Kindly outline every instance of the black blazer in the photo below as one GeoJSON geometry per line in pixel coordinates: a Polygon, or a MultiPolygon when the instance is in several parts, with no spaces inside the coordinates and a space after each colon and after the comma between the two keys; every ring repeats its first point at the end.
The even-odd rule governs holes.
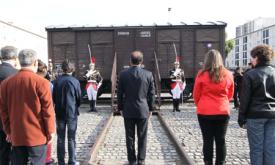
{"type": "Polygon", "coordinates": [[[81,97],[81,91],[80,84],[78,80],[72,76],[65,74],[61,75],[58,79],[54,81],[53,90],[53,99],[55,106],[56,118],[59,119],[74,119],[79,115],[79,111],[78,109],[80,105],[81,97]]]}
{"type": "Polygon", "coordinates": [[[155,92],[154,79],[152,73],[137,66],[133,66],[121,72],[119,77],[118,92],[118,111],[123,110],[123,116],[126,118],[148,118],[149,116],[149,111],[153,111],[155,96],[155,92]]]}
{"type": "Polygon", "coordinates": [[[17,73],[18,70],[13,67],[13,66],[8,63],[2,62],[4,63],[0,64],[0,81],[2,81],[8,77],[17,73]]]}
{"type": "MultiPolygon", "coordinates": [[[[7,78],[10,76],[11,76],[17,73],[19,71],[13,67],[13,66],[8,63],[2,62],[4,63],[0,64],[0,83],[1,85],[1,81],[5,80],[7,78]]],[[[2,123],[0,119],[0,130],[2,130],[2,123]]]]}

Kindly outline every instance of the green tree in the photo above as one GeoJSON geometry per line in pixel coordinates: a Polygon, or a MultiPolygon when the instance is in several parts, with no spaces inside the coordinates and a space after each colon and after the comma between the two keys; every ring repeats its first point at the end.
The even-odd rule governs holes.
{"type": "Polygon", "coordinates": [[[235,46],[235,42],[234,39],[230,39],[230,40],[225,41],[225,56],[227,57],[229,53],[233,48],[235,46]]]}

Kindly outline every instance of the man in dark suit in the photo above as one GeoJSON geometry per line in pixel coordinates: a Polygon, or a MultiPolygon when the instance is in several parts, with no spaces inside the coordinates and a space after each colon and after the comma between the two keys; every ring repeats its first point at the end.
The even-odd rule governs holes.
{"type": "MultiPolygon", "coordinates": [[[[8,77],[17,73],[17,69],[15,69],[17,64],[17,50],[15,47],[11,46],[6,46],[1,49],[1,54],[2,64],[0,64],[0,85],[2,81],[8,77]]],[[[0,122],[0,165],[8,165],[10,160],[11,144],[6,141],[6,135],[3,130],[1,119],[0,122]]]]}
{"type": "Polygon", "coordinates": [[[146,150],[147,138],[148,120],[152,114],[154,102],[155,89],[154,85],[154,81],[152,73],[141,68],[141,65],[143,61],[143,56],[142,52],[138,51],[133,51],[131,54],[131,67],[125,70],[120,73],[118,89],[118,109],[121,113],[124,118],[124,122],[126,135],[126,140],[128,159],[130,165],[135,165],[138,157],[138,165],[145,165],[146,150]],[[135,128],[137,125],[138,147],[138,154],[136,158],[135,151],[135,128]]]}
{"type": "Polygon", "coordinates": [[[72,75],[75,69],[73,64],[66,59],[62,64],[62,69],[64,74],[57,79],[54,83],[53,94],[53,98],[55,105],[57,132],[58,139],[57,140],[57,156],[59,165],[65,165],[65,144],[66,124],[68,131],[67,137],[68,135],[68,151],[69,155],[68,164],[73,165],[79,164],[76,161],[76,143],[75,139],[77,127],[77,121],[79,113],[78,109],[80,105],[81,94],[81,90],[79,81],[75,78],[72,75]]]}

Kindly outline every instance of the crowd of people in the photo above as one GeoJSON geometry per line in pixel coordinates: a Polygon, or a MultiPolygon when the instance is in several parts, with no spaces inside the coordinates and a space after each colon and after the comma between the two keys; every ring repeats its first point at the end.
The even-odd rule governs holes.
{"type": "MultiPolygon", "coordinates": [[[[53,137],[57,134],[57,160],[59,165],[65,165],[65,140],[67,128],[68,150],[68,165],[78,164],[76,156],[76,131],[82,95],[79,81],[73,75],[75,68],[74,64],[66,59],[61,66],[63,73],[53,81],[52,70],[48,68],[46,64],[39,60],[36,51],[29,49],[24,49],[18,53],[16,48],[12,46],[6,46],[1,49],[0,80],[0,165],[23,165],[30,163],[34,165],[51,164],[53,160],[51,154],[53,137]]],[[[247,129],[248,140],[250,149],[250,160],[252,165],[270,165],[275,163],[275,68],[271,64],[275,54],[271,47],[267,45],[260,45],[251,50],[251,69],[243,73],[242,68],[236,68],[234,75],[224,67],[222,56],[218,50],[211,49],[205,55],[203,66],[196,76],[193,92],[193,96],[199,125],[201,130],[203,143],[203,153],[205,165],[212,165],[214,157],[214,141],[216,153],[215,165],[222,165],[226,164],[226,143],[225,139],[230,116],[230,100],[234,98],[234,106],[239,112],[238,119],[239,127],[247,129]]],[[[118,91],[118,111],[123,115],[126,136],[127,158],[130,165],[145,165],[148,123],[154,109],[155,95],[154,77],[152,73],[142,68],[143,56],[142,51],[133,51],[130,56],[130,67],[122,71],[119,76],[118,91]],[[137,155],[135,149],[135,133],[136,127],[138,140],[137,155]]],[[[86,88],[91,112],[96,112],[96,105],[97,91],[103,80],[99,72],[95,68],[95,60],[91,59],[88,72],[83,76],[87,79],[86,88]]],[[[173,98],[173,111],[179,111],[179,104],[182,93],[186,85],[183,71],[179,66],[180,61],[176,60],[174,69],[170,71],[171,85],[171,91],[173,98]]]]}

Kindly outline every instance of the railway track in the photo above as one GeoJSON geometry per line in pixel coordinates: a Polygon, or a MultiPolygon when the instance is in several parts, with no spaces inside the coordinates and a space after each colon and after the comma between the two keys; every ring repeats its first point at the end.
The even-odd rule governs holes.
{"type": "MultiPolygon", "coordinates": [[[[147,153],[146,160],[146,165],[191,165],[196,164],[188,156],[184,150],[182,146],[178,141],[176,137],[166,123],[162,116],[159,112],[155,112],[150,119],[148,129],[147,153]]],[[[104,165],[128,165],[126,147],[124,126],[123,121],[123,117],[111,114],[109,118],[106,122],[100,134],[96,140],[91,150],[83,164],[104,165]]],[[[136,144],[137,147],[137,141],[136,144]]]]}
{"type": "MultiPolygon", "coordinates": [[[[162,165],[165,164],[169,165],[182,163],[184,160],[180,160],[180,154],[169,134],[161,122],[161,118],[165,119],[165,122],[168,126],[170,131],[180,144],[178,146],[183,147],[189,157],[198,165],[203,165],[202,142],[201,132],[197,120],[196,111],[193,103],[184,103],[181,107],[181,112],[172,112],[172,104],[163,104],[160,111],[161,115],[157,114],[153,115],[149,122],[147,154],[146,161],[147,165],[154,164],[162,165]]],[[[111,108],[109,103],[107,104],[98,104],[98,113],[89,113],[89,104],[83,104],[80,108],[80,113],[76,138],[76,157],[80,164],[106,164],[110,165],[114,164],[123,165],[129,164],[127,162],[125,136],[123,118],[120,116],[113,116],[111,113],[111,108]],[[109,122],[109,126],[105,125],[109,122]]],[[[240,129],[237,123],[238,112],[231,108],[231,117],[226,137],[227,150],[226,165],[246,165],[250,164],[248,143],[246,130],[240,129]]],[[[56,143],[56,136],[52,145],[52,156],[57,162],[56,143]]],[[[233,107],[233,102],[230,106],[233,107]]],[[[66,162],[68,158],[66,155],[66,162]]]]}

